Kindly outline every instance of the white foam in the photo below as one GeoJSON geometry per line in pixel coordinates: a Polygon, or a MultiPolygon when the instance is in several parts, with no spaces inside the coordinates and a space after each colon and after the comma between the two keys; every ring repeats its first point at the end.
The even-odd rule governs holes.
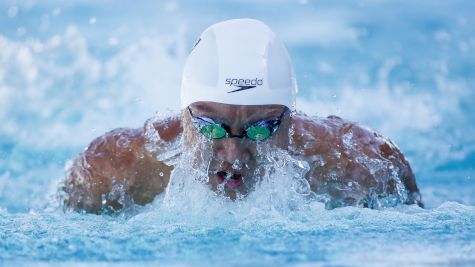
{"type": "Polygon", "coordinates": [[[107,58],[99,57],[91,51],[87,40],[76,27],[71,26],[61,35],[56,35],[47,40],[12,41],[0,35],[2,52],[0,56],[0,119],[5,127],[0,128],[1,133],[15,139],[20,144],[37,148],[70,147],[87,144],[95,135],[120,126],[139,126],[156,111],[162,111],[179,108],[179,87],[182,64],[185,56],[182,33],[166,37],[155,35],[141,38],[124,46],[119,46],[118,52],[107,58]],[[25,122],[19,117],[24,117],[33,122],[25,122]],[[74,139],[70,133],[75,133],[74,139]]]}

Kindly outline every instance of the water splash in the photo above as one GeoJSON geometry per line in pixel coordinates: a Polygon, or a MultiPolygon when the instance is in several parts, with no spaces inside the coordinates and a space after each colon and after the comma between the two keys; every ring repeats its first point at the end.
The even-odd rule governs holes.
{"type": "MultiPolygon", "coordinates": [[[[245,215],[250,210],[257,214],[255,206],[264,214],[271,212],[284,217],[307,209],[316,202],[324,203],[327,209],[351,205],[368,207],[377,209],[396,206],[408,202],[409,196],[399,174],[399,169],[395,166],[401,162],[388,159],[375,150],[371,156],[365,152],[364,143],[357,139],[351,129],[336,140],[329,150],[321,153],[317,151],[310,156],[303,156],[306,149],[314,148],[316,143],[321,141],[314,138],[312,133],[304,129],[298,129],[309,140],[302,146],[298,146],[293,139],[296,129],[291,128],[289,136],[292,149],[288,151],[272,146],[270,142],[256,142],[255,166],[251,168],[246,163],[238,160],[228,163],[232,169],[238,171],[245,166],[249,173],[241,176],[243,181],[242,190],[235,191],[235,197],[228,198],[224,182],[214,186],[210,182],[210,167],[213,161],[219,162],[213,148],[215,142],[200,135],[191,146],[185,148],[184,142],[187,131],[171,139],[166,133],[173,123],[181,121],[181,113],[174,113],[169,116],[158,114],[146,121],[143,132],[146,152],[158,161],[174,167],[164,193],[159,197],[163,202],[153,204],[164,209],[178,211],[185,213],[192,211],[193,215],[201,217],[209,215],[209,209],[226,213],[210,216],[225,216],[230,211],[245,215]],[[340,157],[350,158],[362,170],[369,174],[358,177],[347,177],[346,167],[339,162],[340,157]],[[327,168],[327,172],[320,172],[320,168],[327,168]]],[[[103,212],[118,211],[106,203],[115,203],[124,210],[135,212],[136,208],[132,197],[127,193],[130,185],[124,184],[114,177],[110,177],[112,187],[110,191],[102,195],[103,212]]],[[[309,123],[338,128],[335,124],[344,122],[338,118],[325,119],[316,117],[310,119],[309,123]]],[[[135,148],[126,149],[133,144],[126,135],[121,136],[119,131],[115,137],[115,145],[122,150],[127,151],[135,148]]],[[[156,179],[161,179],[165,176],[164,172],[158,170],[156,179]]],[[[226,173],[225,180],[233,179],[232,174],[226,173]]],[[[60,200],[69,198],[60,192],[60,200]]],[[[88,168],[88,163],[84,162],[83,168],[88,168]]],[[[294,112],[293,116],[303,116],[294,112]]]]}
{"type": "Polygon", "coordinates": [[[171,121],[175,120],[180,119],[181,113],[176,113],[169,115],[171,116],[166,117],[159,113],[156,113],[155,116],[147,120],[144,127],[145,145],[146,150],[158,160],[170,166],[175,165],[182,150],[181,143],[182,138],[180,134],[170,142],[163,139],[160,134],[156,129],[156,124],[160,124],[164,131],[169,127],[171,121]]]}
{"type": "MultiPolygon", "coordinates": [[[[89,1],[64,5],[32,1],[19,2],[5,1],[0,4],[4,16],[0,16],[0,113],[2,142],[0,148],[0,261],[8,265],[58,264],[81,265],[107,261],[125,265],[180,265],[253,266],[267,264],[271,266],[296,265],[368,265],[368,258],[375,265],[475,265],[475,209],[474,187],[473,178],[474,142],[474,111],[473,68],[475,44],[471,1],[410,2],[401,5],[368,1],[359,2],[300,1],[304,6],[291,2],[280,7],[288,11],[275,18],[270,1],[255,2],[257,15],[275,28],[286,43],[297,68],[296,74],[300,87],[298,108],[310,114],[335,114],[369,125],[397,141],[412,163],[429,209],[407,206],[378,210],[347,207],[326,211],[319,202],[311,202],[304,221],[269,215],[254,207],[242,218],[231,210],[228,216],[191,221],[179,211],[160,214],[163,194],[134,217],[124,221],[108,216],[40,212],[44,204],[43,196],[52,178],[61,176],[63,163],[78,153],[91,139],[113,127],[139,125],[157,109],[178,103],[178,91],[182,59],[174,57],[175,47],[187,47],[201,30],[232,10],[245,13],[249,7],[247,1],[230,6],[222,0],[205,7],[199,2],[124,4],[103,8],[102,3],[89,1]],[[175,43],[172,36],[184,23],[187,27],[186,41],[175,43]],[[87,24],[91,10],[102,10],[92,31],[87,24]],[[35,33],[50,11],[49,29],[39,36],[35,33]],[[156,28],[170,34],[164,38],[157,38],[156,28]],[[159,12],[163,4],[172,16],[159,12]],[[142,104],[129,100],[138,98],[145,99],[142,104]],[[77,32],[67,30],[72,24],[77,32]],[[24,212],[31,208],[38,212],[24,212]]],[[[310,157],[311,166],[325,166],[329,163],[320,155],[310,157]]],[[[356,183],[347,183],[348,187],[358,187],[356,183]]]]}
{"type": "Polygon", "coordinates": [[[409,193],[403,181],[405,173],[400,168],[407,168],[403,158],[398,156],[386,155],[384,149],[380,149],[380,145],[384,145],[387,150],[398,151],[397,147],[388,139],[371,130],[356,124],[349,123],[336,116],[331,116],[327,118],[317,117],[310,117],[301,113],[296,113],[292,115],[320,126],[325,133],[318,137],[310,130],[304,128],[297,130],[298,134],[294,134],[296,129],[291,128],[291,136],[305,141],[301,146],[291,139],[291,152],[302,161],[307,162],[310,168],[307,178],[320,201],[324,202],[329,209],[344,206],[351,205],[374,208],[384,208],[415,201],[420,202],[421,197],[419,193],[413,192],[409,193]],[[328,146],[323,146],[322,150],[317,149],[321,143],[332,144],[328,146]]]}

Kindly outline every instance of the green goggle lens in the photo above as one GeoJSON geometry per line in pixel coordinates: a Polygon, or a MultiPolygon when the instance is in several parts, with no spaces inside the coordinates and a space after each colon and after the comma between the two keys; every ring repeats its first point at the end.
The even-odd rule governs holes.
{"type": "Polygon", "coordinates": [[[219,139],[225,137],[233,137],[242,138],[246,137],[254,141],[260,141],[264,140],[268,138],[278,129],[285,112],[289,109],[285,108],[277,120],[264,120],[256,122],[246,128],[244,133],[237,135],[231,133],[230,127],[224,124],[217,122],[213,119],[205,117],[198,117],[193,115],[192,110],[188,106],[188,110],[192,119],[192,121],[197,130],[206,137],[212,139],[219,139]]]}
{"type": "Polygon", "coordinates": [[[201,128],[200,133],[209,138],[215,139],[222,138],[225,136],[226,136],[226,130],[222,127],[218,125],[213,125],[207,125],[201,128]]]}
{"type": "Polygon", "coordinates": [[[257,141],[261,141],[267,138],[271,135],[271,133],[269,129],[265,127],[261,127],[257,126],[255,127],[251,127],[247,129],[246,130],[246,135],[251,139],[257,141]]]}

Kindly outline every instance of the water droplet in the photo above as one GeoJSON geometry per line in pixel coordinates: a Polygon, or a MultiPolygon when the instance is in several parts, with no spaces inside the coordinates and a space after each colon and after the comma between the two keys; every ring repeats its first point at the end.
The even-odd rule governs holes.
{"type": "Polygon", "coordinates": [[[341,153],[338,151],[334,151],[334,154],[337,159],[339,159],[341,157],[341,153]]]}
{"type": "Polygon", "coordinates": [[[232,165],[232,169],[237,170],[239,170],[241,168],[241,164],[239,160],[236,160],[232,165]]]}
{"type": "Polygon", "coordinates": [[[160,176],[164,176],[164,173],[162,172],[159,173],[160,176]]]}
{"type": "Polygon", "coordinates": [[[121,136],[116,142],[117,146],[120,147],[124,148],[129,146],[130,144],[130,140],[127,138],[123,136],[121,136]]]}

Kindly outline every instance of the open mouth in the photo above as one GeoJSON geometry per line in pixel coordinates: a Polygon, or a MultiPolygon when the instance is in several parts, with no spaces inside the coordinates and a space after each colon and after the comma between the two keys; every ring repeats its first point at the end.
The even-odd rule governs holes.
{"type": "Polygon", "coordinates": [[[240,174],[236,174],[230,173],[223,171],[219,171],[215,173],[216,179],[219,184],[224,183],[230,188],[235,188],[241,185],[243,181],[242,175],[240,174]]]}

